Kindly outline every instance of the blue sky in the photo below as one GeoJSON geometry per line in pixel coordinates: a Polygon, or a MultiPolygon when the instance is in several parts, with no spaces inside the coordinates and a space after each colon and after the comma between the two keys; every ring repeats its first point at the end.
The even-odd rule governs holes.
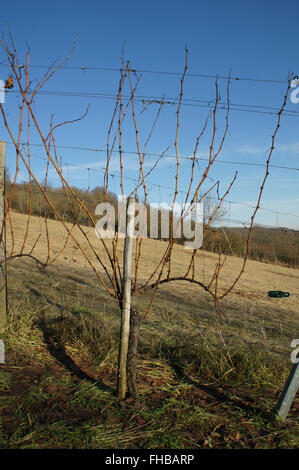
{"type": "MultiPolygon", "coordinates": [[[[289,72],[299,75],[298,50],[298,2],[294,0],[278,1],[198,1],[104,2],[88,1],[15,2],[13,10],[6,10],[0,21],[1,30],[5,33],[9,23],[22,63],[27,42],[30,46],[30,63],[36,66],[49,65],[58,57],[67,55],[77,34],[79,41],[68,65],[82,69],[61,69],[43,90],[50,92],[65,92],[69,95],[40,95],[33,106],[45,131],[52,113],[56,123],[79,117],[90,104],[88,116],[81,121],[57,130],[56,139],[66,178],[71,184],[81,187],[94,186],[103,184],[104,152],[65,149],[64,146],[105,149],[114,104],[114,100],[86,94],[116,94],[120,75],[117,71],[97,70],[84,70],[82,67],[119,68],[122,44],[125,48],[125,56],[135,69],[182,73],[184,66],[186,44],[189,51],[188,74],[227,76],[231,68],[232,76],[248,80],[232,80],[230,92],[232,107],[246,110],[231,110],[229,132],[219,159],[210,175],[209,183],[220,180],[220,192],[224,191],[238,169],[238,178],[228,197],[227,216],[231,220],[249,221],[252,210],[249,206],[254,205],[265,170],[263,166],[243,165],[235,162],[264,164],[278,118],[267,108],[249,108],[255,106],[277,108],[281,105],[287,84],[286,80],[289,72]],[[78,95],[70,97],[70,91],[78,95]],[[219,163],[225,161],[236,163],[219,163]]],[[[272,167],[262,201],[263,210],[259,211],[256,222],[272,226],[285,226],[299,229],[299,172],[272,167]]],[[[299,168],[299,104],[293,104],[288,98],[287,109],[298,114],[283,116],[272,160],[273,165],[299,168]]],[[[190,157],[207,116],[208,108],[197,106],[203,101],[186,101],[181,110],[179,149],[181,156],[190,157]]],[[[136,95],[177,99],[180,88],[180,76],[143,72],[136,95]]],[[[147,151],[158,155],[169,146],[168,155],[174,155],[176,105],[166,105],[162,110],[158,124],[147,151]]],[[[155,203],[169,200],[176,160],[167,156],[149,178],[150,199],[155,203]]],[[[190,100],[213,100],[215,96],[215,79],[208,77],[187,76],[184,85],[184,98],[190,100]]],[[[145,142],[158,106],[153,104],[143,112],[139,101],[136,110],[141,146],[145,142]]],[[[41,180],[44,176],[44,154],[40,147],[32,146],[32,161],[34,172],[41,180]]],[[[16,125],[18,95],[11,93],[6,95],[5,109],[12,125],[16,125]]],[[[123,149],[134,152],[136,145],[132,124],[124,128],[123,149]]],[[[126,178],[136,177],[136,155],[131,153],[124,156],[126,164],[126,178]]],[[[117,158],[115,154],[112,161],[111,190],[120,193],[117,158]]],[[[191,162],[181,159],[181,190],[186,191],[191,162]]],[[[198,149],[198,158],[207,158],[211,135],[210,126],[198,149]]],[[[218,135],[215,143],[220,143],[225,122],[225,111],[219,110],[217,121],[218,135]]],[[[11,145],[7,145],[7,163],[10,173],[14,172],[15,156],[11,145]]],[[[219,79],[221,100],[226,101],[226,80],[219,79]]],[[[31,68],[31,78],[38,79],[45,69],[31,68]]],[[[9,71],[4,62],[0,68],[0,78],[5,80],[9,71]]],[[[0,139],[10,142],[1,120],[0,139]]],[[[32,143],[41,143],[32,129],[32,143]]],[[[52,184],[58,183],[53,171],[49,175],[52,184]]],[[[155,162],[155,157],[148,157],[148,164],[155,162]]],[[[199,167],[204,170],[206,161],[202,160],[199,167]]],[[[5,59],[0,51],[0,63],[5,59]]],[[[20,179],[26,174],[21,169],[20,179]]],[[[131,184],[127,178],[128,190],[131,184]]]]}

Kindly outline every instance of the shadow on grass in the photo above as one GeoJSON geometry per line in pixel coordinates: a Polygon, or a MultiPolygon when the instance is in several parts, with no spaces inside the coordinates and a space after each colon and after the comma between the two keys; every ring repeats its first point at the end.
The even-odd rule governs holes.
{"type": "Polygon", "coordinates": [[[86,380],[92,383],[97,385],[102,391],[106,391],[111,393],[115,393],[114,389],[88,374],[79,368],[72,358],[66,352],[64,344],[59,341],[56,336],[56,332],[51,327],[49,320],[45,322],[45,318],[41,318],[38,325],[42,332],[44,341],[47,348],[52,357],[53,357],[62,364],[63,364],[68,371],[79,380],[86,380]]]}
{"type": "Polygon", "coordinates": [[[219,404],[224,403],[243,410],[246,414],[246,415],[250,417],[258,414],[261,419],[267,421],[267,422],[275,420],[275,410],[267,411],[257,406],[253,406],[247,402],[245,403],[241,398],[239,399],[233,398],[218,390],[214,387],[206,385],[201,384],[186,375],[184,371],[182,366],[179,365],[179,357],[176,357],[176,355],[168,351],[168,357],[167,357],[169,365],[171,366],[176,375],[179,380],[182,380],[208,395],[219,402],[219,404]]]}
{"type": "Polygon", "coordinates": [[[61,304],[54,302],[47,296],[44,293],[40,292],[34,288],[32,287],[28,287],[29,291],[36,297],[46,301],[49,304],[57,308],[62,314],[65,309],[65,307],[61,304]]]}

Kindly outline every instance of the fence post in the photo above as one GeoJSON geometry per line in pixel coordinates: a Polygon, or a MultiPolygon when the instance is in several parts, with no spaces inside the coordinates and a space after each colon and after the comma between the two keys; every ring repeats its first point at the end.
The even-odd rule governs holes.
{"type": "Polygon", "coordinates": [[[276,409],[277,415],[283,418],[286,418],[293,401],[297,392],[299,385],[299,361],[293,365],[293,366],[285,385],[284,389],[278,402],[276,409]]]}
{"type": "Polygon", "coordinates": [[[134,230],[135,200],[132,196],[127,200],[126,221],[126,235],[124,243],[123,270],[122,302],[120,344],[119,360],[118,379],[118,396],[121,400],[125,398],[127,387],[127,362],[128,348],[130,329],[131,290],[132,253],[134,230]]]}
{"type": "Polygon", "coordinates": [[[5,207],[5,203],[4,199],[5,193],[5,162],[6,142],[0,140],[0,330],[5,328],[7,319],[7,303],[6,266],[5,257],[6,259],[5,236],[4,215],[5,207]]]}

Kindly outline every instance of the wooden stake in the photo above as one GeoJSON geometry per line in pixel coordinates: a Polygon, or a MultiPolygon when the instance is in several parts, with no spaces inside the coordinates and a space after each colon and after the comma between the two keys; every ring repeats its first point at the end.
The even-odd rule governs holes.
{"type": "Polygon", "coordinates": [[[0,306],[0,330],[5,328],[7,319],[7,300],[6,265],[5,258],[6,256],[5,241],[4,212],[5,208],[5,203],[4,199],[5,191],[5,164],[6,142],[0,140],[0,235],[2,231],[2,240],[0,244],[0,306]]]}
{"type": "Polygon", "coordinates": [[[123,286],[121,321],[121,333],[119,358],[118,381],[118,397],[122,400],[125,398],[127,389],[127,359],[130,328],[131,291],[132,252],[134,229],[135,199],[132,197],[127,200],[126,227],[126,236],[124,246],[123,286]]]}

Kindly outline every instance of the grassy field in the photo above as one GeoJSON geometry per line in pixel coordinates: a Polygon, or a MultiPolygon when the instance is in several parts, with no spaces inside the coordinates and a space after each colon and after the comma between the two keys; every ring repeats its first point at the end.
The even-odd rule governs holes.
{"type": "MultiPolygon", "coordinates": [[[[291,340],[299,337],[299,271],[291,268],[249,260],[243,277],[233,292],[221,302],[226,317],[217,317],[211,296],[191,284],[175,283],[161,287],[152,312],[141,325],[137,381],[139,393],[138,402],[134,404],[129,400],[119,403],[115,395],[120,311],[111,297],[105,292],[73,241],[69,240],[66,248],[46,272],[39,269],[33,261],[23,258],[12,260],[8,267],[9,316],[7,330],[1,335],[6,347],[6,363],[0,365],[0,448],[100,448],[104,449],[157,448],[171,449],[226,448],[293,448],[299,445],[298,400],[297,396],[286,421],[277,420],[273,411],[291,367],[291,340]],[[290,298],[274,299],[267,296],[268,290],[290,291],[290,298]]],[[[26,250],[31,248],[40,232],[40,239],[33,252],[38,258],[46,259],[48,252],[43,219],[32,217],[26,250]]],[[[144,255],[140,268],[140,278],[145,278],[165,248],[165,241],[144,240],[144,255]]],[[[11,213],[14,226],[13,238],[8,234],[8,253],[12,247],[16,254],[21,246],[27,218],[22,214],[11,213]]],[[[49,219],[50,246],[49,255],[55,257],[63,244],[67,234],[58,222],[49,219]]],[[[214,254],[200,251],[197,256],[198,280],[208,280],[218,259],[214,254]]],[[[228,286],[240,268],[242,259],[228,257],[219,286],[220,292],[228,286]]],[[[181,274],[188,261],[187,250],[177,245],[173,261],[173,274],[181,274]]],[[[85,227],[90,239],[97,247],[97,253],[104,256],[103,250],[91,227],[85,227]]],[[[148,297],[134,298],[134,304],[141,313],[145,311],[148,297]]],[[[75,234],[86,251],[90,248],[79,232],[75,234]]],[[[96,266],[96,259],[90,251],[92,261],[96,266]]]]}

